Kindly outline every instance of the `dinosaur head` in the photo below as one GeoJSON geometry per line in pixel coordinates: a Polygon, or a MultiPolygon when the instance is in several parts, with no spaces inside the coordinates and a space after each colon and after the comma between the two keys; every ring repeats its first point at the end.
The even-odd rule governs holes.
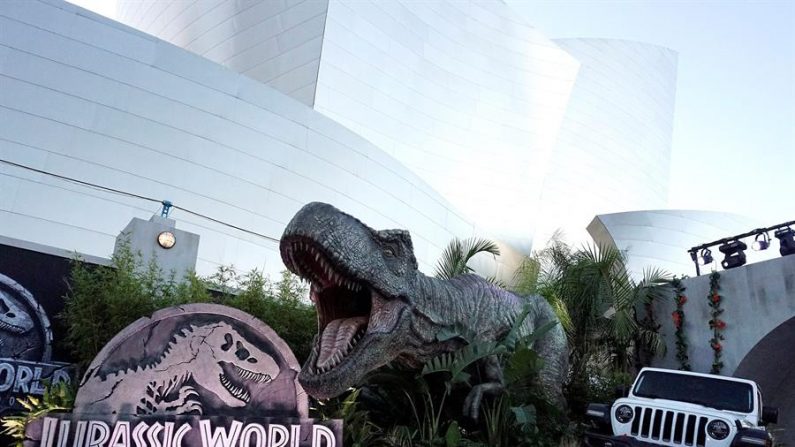
{"type": "Polygon", "coordinates": [[[409,301],[417,279],[417,264],[408,232],[400,230],[374,230],[353,217],[327,204],[314,202],[304,206],[289,223],[282,237],[280,247],[282,259],[289,270],[310,282],[310,297],[316,306],[318,317],[318,330],[313,349],[299,376],[302,385],[312,396],[326,398],[338,395],[359,381],[366,373],[395,359],[407,345],[411,312],[409,301]]]}
{"type": "Polygon", "coordinates": [[[196,326],[192,326],[178,335],[167,351],[169,364],[192,364],[192,377],[198,385],[212,393],[228,407],[241,407],[247,404],[258,388],[274,379],[280,372],[279,366],[271,356],[259,349],[228,323],[221,322],[196,326]],[[180,342],[179,336],[189,343],[180,342]]]}
{"type": "Polygon", "coordinates": [[[20,306],[17,301],[6,293],[0,290],[0,331],[10,332],[14,334],[22,334],[27,332],[34,328],[34,322],[29,313],[20,306]]]}

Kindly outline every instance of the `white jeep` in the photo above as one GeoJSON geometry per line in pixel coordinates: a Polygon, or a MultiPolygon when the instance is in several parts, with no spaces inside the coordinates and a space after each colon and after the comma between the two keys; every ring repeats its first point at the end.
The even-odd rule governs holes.
{"type": "Polygon", "coordinates": [[[777,423],[778,413],[775,408],[763,407],[761,393],[755,382],[743,379],[682,371],[651,368],[643,368],[629,390],[616,392],[621,396],[612,404],[589,404],[585,415],[591,426],[583,438],[583,446],[611,447],[652,445],[705,447],[772,446],[774,441],[765,426],[769,423],[777,423]]]}

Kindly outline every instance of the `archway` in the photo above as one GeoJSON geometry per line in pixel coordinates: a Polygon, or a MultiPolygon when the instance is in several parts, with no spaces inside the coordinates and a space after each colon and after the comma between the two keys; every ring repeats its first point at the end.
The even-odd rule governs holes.
{"type": "Polygon", "coordinates": [[[736,370],[734,376],[754,380],[761,388],[765,405],[779,408],[779,423],[776,428],[777,441],[785,441],[789,444],[795,441],[795,348],[795,316],[781,324],[771,331],[754,346],[743,359],[736,370]]]}

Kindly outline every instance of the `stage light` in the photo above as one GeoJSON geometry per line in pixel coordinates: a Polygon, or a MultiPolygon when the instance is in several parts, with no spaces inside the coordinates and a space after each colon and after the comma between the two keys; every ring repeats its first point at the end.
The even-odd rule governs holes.
{"type": "Polygon", "coordinates": [[[770,238],[766,232],[762,232],[757,234],[754,241],[752,245],[752,249],[756,251],[760,251],[765,250],[769,247],[770,243],[770,238]]]}
{"type": "Polygon", "coordinates": [[[788,225],[787,227],[781,228],[775,231],[774,236],[779,239],[780,247],[779,253],[783,256],[789,255],[795,253],[795,232],[788,225]]]}
{"type": "Polygon", "coordinates": [[[705,248],[701,251],[700,260],[701,265],[707,265],[712,263],[714,259],[713,258],[711,252],[712,251],[707,248],[705,248]]]}
{"type": "Polygon", "coordinates": [[[719,249],[725,256],[725,257],[721,264],[724,269],[729,269],[742,266],[746,263],[746,257],[744,252],[747,248],[747,245],[743,242],[739,240],[733,240],[722,244],[719,249]]]}

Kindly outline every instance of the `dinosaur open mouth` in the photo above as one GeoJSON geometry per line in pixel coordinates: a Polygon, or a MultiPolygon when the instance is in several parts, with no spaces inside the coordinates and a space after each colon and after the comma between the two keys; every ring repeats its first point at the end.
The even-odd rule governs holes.
{"type": "Polygon", "coordinates": [[[272,380],[270,375],[263,373],[259,373],[242,368],[234,364],[225,362],[219,362],[223,372],[219,374],[219,380],[226,390],[234,397],[244,402],[248,403],[251,397],[250,393],[246,385],[250,383],[264,383],[272,380]]]}
{"type": "Polygon", "coordinates": [[[0,330],[9,332],[17,334],[21,334],[27,331],[26,330],[26,329],[22,327],[18,326],[2,321],[0,321],[0,330]]]}
{"type": "Polygon", "coordinates": [[[310,367],[308,371],[313,374],[324,374],[344,363],[367,336],[374,301],[380,298],[379,292],[329,260],[330,259],[318,245],[309,239],[295,238],[286,243],[285,260],[288,268],[311,284],[310,297],[316,306],[318,317],[318,336],[312,353],[308,361],[310,367]]]}

